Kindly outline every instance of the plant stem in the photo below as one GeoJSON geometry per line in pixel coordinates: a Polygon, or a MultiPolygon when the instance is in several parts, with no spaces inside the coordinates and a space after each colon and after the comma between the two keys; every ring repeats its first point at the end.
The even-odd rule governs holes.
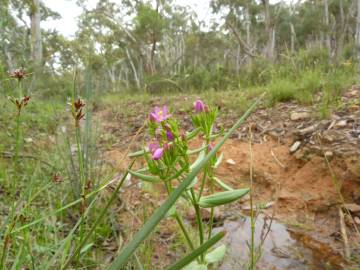
{"type": "MultiPolygon", "coordinates": [[[[187,243],[191,250],[193,250],[195,249],[193,244],[188,233],[181,217],[176,211],[174,217],[178,224],[185,238],[187,243]]],[[[169,195],[171,193],[171,189],[169,181],[165,181],[165,185],[168,193],[169,195]]]]}
{"type": "MultiPolygon", "coordinates": [[[[81,194],[82,202],[80,208],[81,221],[80,228],[80,244],[83,240],[84,232],[84,226],[85,226],[84,222],[84,218],[85,218],[84,214],[86,207],[86,193],[85,195],[86,189],[86,184],[84,172],[84,166],[82,148],[81,143],[81,139],[80,126],[76,125],[75,129],[76,133],[77,153],[78,153],[79,173],[81,190],[81,194]]],[[[79,260],[80,253],[78,253],[78,257],[77,259],[79,260]]]]}
{"type": "Polygon", "coordinates": [[[251,228],[251,243],[250,247],[251,259],[250,269],[253,270],[255,267],[255,241],[254,236],[255,238],[255,222],[253,204],[253,161],[252,142],[252,137],[251,128],[249,128],[250,136],[250,143],[249,141],[250,149],[250,208],[251,228]]]}
{"type": "MultiPolygon", "coordinates": [[[[196,215],[196,219],[198,226],[199,232],[199,236],[200,244],[201,246],[204,242],[204,231],[203,224],[200,211],[200,206],[199,208],[198,202],[196,199],[195,193],[193,188],[191,188],[190,190],[193,198],[193,205],[195,209],[196,215]]],[[[202,253],[201,258],[202,263],[204,260],[204,256],[202,253]]]]}

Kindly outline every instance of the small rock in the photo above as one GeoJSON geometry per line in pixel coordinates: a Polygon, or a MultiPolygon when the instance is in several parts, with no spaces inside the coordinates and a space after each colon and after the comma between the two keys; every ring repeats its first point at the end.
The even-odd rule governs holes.
{"type": "Polygon", "coordinates": [[[360,218],[356,216],[355,218],[354,216],[354,222],[358,225],[360,225],[360,218]]]}
{"type": "Polygon", "coordinates": [[[348,210],[353,213],[360,213],[360,205],[353,203],[347,203],[349,204],[344,204],[344,207],[348,210]]]}
{"type": "Polygon", "coordinates": [[[334,155],[332,151],[326,151],[325,154],[326,158],[331,159],[334,155]]]}
{"type": "Polygon", "coordinates": [[[315,131],[316,127],[316,125],[312,125],[312,126],[307,127],[303,129],[299,130],[299,134],[302,136],[308,135],[309,134],[315,131]]]}
{"type": "Polygon", "coordinates": [[[28,138],[24,138],[24,141],[27,143],[32,143],[33,141],[33,139],[29,137],[28,138]]]}
{"type": "Polygon", "coordinates": [[[300,147],[301,145],[301,141],[297,141],[290,147],[289,151],[291,154],[296,152],[300,147]]]}
{"type": "Polygon", "coordinates": [[[347,120],[342,120],[338,121],[335,125],[335,127],[342,128],[342,127],[346,127],[347,125],[347,120]]]}
{"type": "Polygon", "coordinates": [[[235,165],[237,163],[232,159],[228,159],[227,158],[226,163],[231,165],[235,165]]]}
{"type": "Polygon", "coordinates": [[[290,116],[290,119],[293,121],[295,121],[307,119],[311,117],[310,113],[306,112],[292,112],[290,116]]]}

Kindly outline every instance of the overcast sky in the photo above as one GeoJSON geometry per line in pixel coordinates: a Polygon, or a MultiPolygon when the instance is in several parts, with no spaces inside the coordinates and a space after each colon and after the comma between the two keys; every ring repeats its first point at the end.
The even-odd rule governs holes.
{"type": "MultiPolygon", "coordinates": [[[[61,14],[62,19],[58,20],[48,21],[44,22],[42,26],[48,29],[56,29],[65,36],[70,37],[76,33],[77,27],[77,23],[76,19],[81,13],[81,9],[76,4],[76,0],[42,0],[46,5],[53,10],[61,14]]],[[[215,16],[211,12],[209,5],[210,0],[176,0],[175,2],[180,5],[184,6],[188,6],[192,8],[198,15],[200,20],[209,21],[215,16]]],[[[90,0],[90,5],[95,6],[96,0],[90,0]]],[[[278,2],[280,0],[270,0],[271,3],[278,2]]]]}

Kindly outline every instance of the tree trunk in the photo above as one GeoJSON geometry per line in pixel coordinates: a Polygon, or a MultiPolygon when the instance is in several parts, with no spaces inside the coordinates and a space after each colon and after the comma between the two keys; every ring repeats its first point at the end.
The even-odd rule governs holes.
{"type": "Polygon", "coordinates": [[[291,42],[291,53],[294,53],[295,51],[295,46],[296,34],[294,26],[292,22],[290,22],[290,26],[291,42]]]}
{"type": "Polygon", "coordinates": [[[140,82],[137,71],[136,70],[135,66],[132,60],[129,52],[127,48],[125,49],[127,57],[130,63],[130,65],[133,71],[134,79],[136,83],[137,88],[140,89],[141,87],[140,82]]]}
{"type": "Polygon", "coordinates": [[[41,27],[40,25],[41,17],[40,0],[32,0],[31,10],[30,14],[31,30],[31,55],[35,72],[36,73],[40,72],[42,65],[42,46],[41,27]]]}
{"type": "Polygon", "coordinates": [[[356,25],[355,42],[357,46],[360,46],[360,0],[357,0],[357,10],[356,25]]]}
{"type": "Polygon", "coordinates": [[[329,26],[329,15],[328,4],[328,0],[324,0],[324,19],[326,28],[325,35],[325,44],[328,51],[329,55],[331,55],[331,46],[329,26]]]}
{"type": "Polygon", "coordinates": [[[274,27],[271,26],[270,9],[270,7],[269,0],[262,0],[262,1],[264,7],[265,27],[265,34],[267,38],[267,42],[265,48],[265,57],[272,61],[274,60],[274,51],[275,45],[274,47],[275,41],[276,40],[273,40],[275,36],[275,31],[274,27]]]}

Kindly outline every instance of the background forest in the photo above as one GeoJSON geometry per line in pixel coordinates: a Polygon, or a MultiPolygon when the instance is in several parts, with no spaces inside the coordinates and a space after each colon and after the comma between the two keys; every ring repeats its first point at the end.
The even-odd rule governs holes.
{"type": "Polygon", "coordinates": [[[306,84],[327,76],[330,72],[336,72],[333,67],[345,67],[345,74],[352,70],[358,58],[358,48],[360,39],[360,2],[355,0],[294,1],[281,1],[272,5],[267,1],[228,0],[210,1],[211,10],[220,19],[209,22],[201,21],[190,7],[176,5],[173,1],[98,1],[94,9],[88,9],[85,1],[77,1],[83,8],[83,13],[78,19],[78,29],[74,38],[66,38],[55,30],[45,30],[40,27],[45,20],[59,18],[59,14],[47,8],[46,1],[14,1],[2,0],[1,7],[1,65],[3,71],[10,71],[21,66],[41,77],[44,84],[31,85],[42,95],[66,96],[64,84],[71,78],[74,68],[91,71],[96,90],[100,92],[134,90],[145,90],[155,93],[163,91],[178,91],[219,89],[223,90],[243,88],[268,84],[275,78],[280,78],[280,83],[292,88],[308,88],[306,84]],[[291,85],[295,78],[297,81],[296,85],[291,85]]]}

